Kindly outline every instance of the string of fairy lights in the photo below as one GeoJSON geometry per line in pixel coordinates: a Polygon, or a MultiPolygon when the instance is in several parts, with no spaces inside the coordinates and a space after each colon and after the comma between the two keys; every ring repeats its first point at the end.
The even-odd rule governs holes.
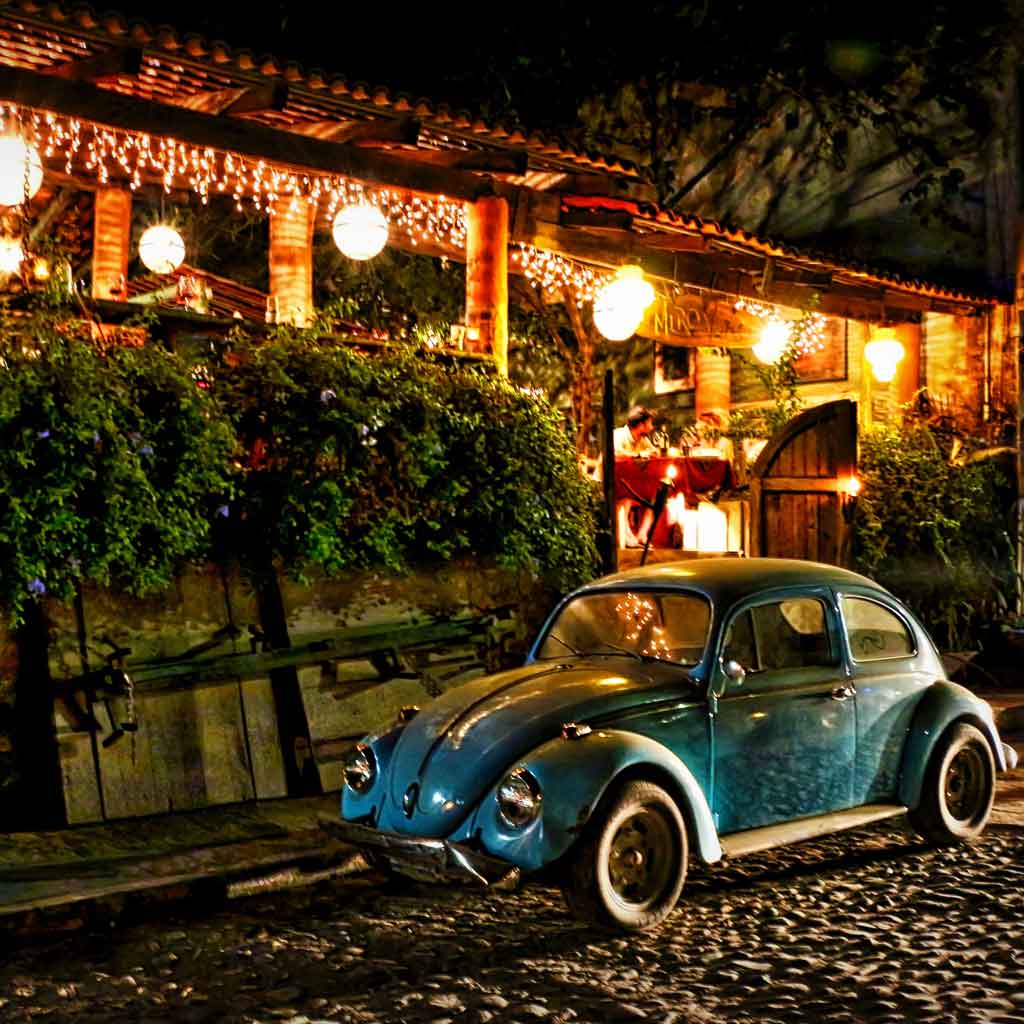
{"type": "MultiPolygon", "coordinates": [[[[29,155],[20,157],[28,171],[26,188],[35,192],[42,180],[42,161],[62,161],[65,174],[86,173],[102,185],[119,180],[134,192],[155,178],[167,193],[185,186],[204,206],[215,196],[229,197],[240,212],[248,203],[256,212],[280,211],[283,200],[293,213],[302,202],[313,206],[325,216],[338,247],[353,259],[370,259],[382,250],[391,231],[405,237],[412,246],[465,249],[468,222],[464,203],[442,196],[426,198],[333,175],[303,172],[211,147],[201,147],[141,132],[113,128],[53,113],[0,104],[0,136],[22,140],[30,146],[29,155]]],[[[524,244],[513,246],[511,260],[530,282],[545,291],[569,289],[581,304],[591,302],[607,275],[568,258],[524,244]]],[[[164,230],[151,238],[152,269],[167,272],[184,247],[164,230]]],[[[7,155],[6,162],[19,165],[17,153],[7,155]]],[[[14,180],[10,187],[20,193],[21,180],[14,180]]],[[[6,161],[0,149],[0,166],[6,161]]]]}
{"type": "MultiPolygon", "coordinates": [[[[392,233],[404,237],[413,248],[465,251],[468,227],[465,203],[443,196],[422,197],[398,189],[369,185],[340,175],[299,170],[224,150],[9,104],[0,104],[0,206],[21,210],[42,184],[44,163],[62,163],[65,174],[92,177],[100,185],[119,183],[134,191],[155,179],[167,194],[185,187],[205,206],[215,197],[228,197],[241,212],[247,204],[257,212],[277,214],[308,204],[326,219],[338,249],[353,260],[370,260],[382,251],[392,233]]],[[[625,266],[613,273],[520,241],[510,246],[509,263],[546,297],[562,299],[571,294],[579,307],[593,303],[595,324],[606,338],[623,341],[634,333],[657,295],[638,267],[625,266]]],[[[788,347],[799,357],[824,350],[827,318],[811,312],[794,321],[784,320],[776,306],[741,298],[735,306],[764,321],[761,341],[753,351],[764,362],[776,362],[788,347]]],[[[185,260],[186,244],[172,224],[154,224],[139,240],[139,258],[153,272],[170,274],[185,260]]],[[[21,238],[0,238],[0,271],[16,272],[26,255],[21,238]]]]}

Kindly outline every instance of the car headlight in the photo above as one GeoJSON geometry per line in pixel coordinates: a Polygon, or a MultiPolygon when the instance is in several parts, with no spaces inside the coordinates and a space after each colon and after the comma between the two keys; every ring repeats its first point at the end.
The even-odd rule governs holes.
{"type": "Polygon", "coordinates": [[[364,794],[372,788],[377,774],[377,767],[376,758],[371,748],[360,742],[349,754],[346,758],[343,765],[343,772],[346,785],[357,793],[364,794]]]}
{"type": "Polygon", "coordinates": [[[508,774],[499,785],[496,792],[496,797],[499,813],[503,821],[512,828],[523,828],[537,818],[541,809],[542,795],[539,784],[532,774],[524,768],[517,768],[508,774]]]}

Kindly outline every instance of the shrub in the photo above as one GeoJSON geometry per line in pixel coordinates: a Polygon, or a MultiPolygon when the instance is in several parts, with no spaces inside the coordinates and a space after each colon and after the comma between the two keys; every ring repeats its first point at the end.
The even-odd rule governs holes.
{"type": "Polygon", "coordinates": [[[205,556],[214,509],[225,502],[229,485],[228,464],[234,438],[211,397],[198,389],[186,363],[159,347],[115,348],[105,355],[88,342],[60,335],[53,316],[14,321],[6,315],[0,322],[3,368],[0,374],[0,600],[17,623],[28,598],[47,592],[67,601],[80,581],[113,584],[138,594],[168,586],[182,561],[205,556]]]}
{"type": "Polygon", "coordinates": [[[887,586],[915,610],[944,649],[978,647],[980,635],[993,619],[1005,614],[1014,593],[1013,552],[1003,513],[1009,499],[1003,492],[1005,482],[994,464],[983,461],[953,461],[927,426],[910,421],[901,428],[882,426],[872,428],[861,436],[859,468],[864,488],[855,512],[853,548],[856,568],[887,586]]]}
{"type": "Polygon", "coordinates": [[[505,568],[528,571],[561,589],[590,577],[595,563],[590,494],[555,411],[503,380],[474,369],[441,366],[404,349],[370,357],[305,334],[283,331],[269,344],[252,346],[239,336],[233,365],[218,372],[215,385],[231,415],[245,455],[238,476],[238,495],[222,532],[223,548],[244,563],[272,559],[301,577],[307,567],[333,574],[352,568],[408,569],[413,564],[468,555],[492,556],[505,568]]]}

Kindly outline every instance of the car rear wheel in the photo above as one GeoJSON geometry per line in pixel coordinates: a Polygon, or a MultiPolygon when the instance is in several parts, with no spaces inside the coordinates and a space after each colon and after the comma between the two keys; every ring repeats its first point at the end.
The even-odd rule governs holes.
{"type": "Polygon", "coordinates": [[[920,805],[909,813],[911,825],[923,838],[940,845],[972,841],[984,830],[992,808],[995,789],[995,762],[990,746],[980,730],[968,723],[959,723],[948,730],[934,751],[926,771],[920,805]]]}
{"type": "Polygon", "coordinates": [[[596,815],[570,857],[563,885],[566,903],[575,916],[590,923],[621,930],[640,930],[656,926],[673,910],[684,884],[688,855],[686,829],[678,807],[670,795],[652,782],[637,780],[626,783],[596,815]]]}

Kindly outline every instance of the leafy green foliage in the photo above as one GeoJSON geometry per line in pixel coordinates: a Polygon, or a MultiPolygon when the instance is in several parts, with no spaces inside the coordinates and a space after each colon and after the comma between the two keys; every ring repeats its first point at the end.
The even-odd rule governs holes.
{"type": "Polygon", "coordinates": [[[978,646],[980,635],[991,622],[1005,614],[1014,594],[1013,552],[1003,511],[1013,501],[997,468],[988,461],[954,460],[927,426],[910,420],[903,427],[875,426],[864,433],[860,440],[859,471],[863,486],[854,517],[854,560],[858,569],[888,587],[918,613],[942,648],[954,649],[978,646]]]}
{"type": "Polygon", "coordinates": [[[0,377],[0,600],[17,622],[27,599],[47,592],[67,600],[80,580],[117,585],[137,594],[168,585],[181,561],[205,554],[212,514],[228,492],[227,460],[234,442],[211,397],[197,388],[187,365],[160,347],[112,348],[105,356],[91,343],[63,335],[56,325],[69,313],[58,309],[17,318],[5,314],[0,321],[0,349],[4,365],[0,377]]]}
{"type": "Polygon", "coordinates": [[[442,366],[423,359],[411,348],[368,357],[316,338],[317,332],[281,332],[272,343],[253,347],[237,336],[237,365],[219,374],[215,385],[232,414],[246,456],[238,480],[238,496],[224,525],[223,548],[244,563],[271,558],[300,575],[311,566],[330,574],[354,567],[382,567],[399,572],[418,562],[469,555],[492,556],[506,568],[529,571],[556,586],[570,586],[591,576],[595,559],[589,487],[577,470],[575,456],[551,407],[521,392],[507,381],[472,369],[442,366]]]}
{"type": "Polygon", "coordinates": [[[758,408],[733,410],[730,415],[728,428],[723,433],[737,444],[748,438],[767,439],[779,433],[786,424],[803,409],[804,404],[798,393],[799,377],[795,367],[794,352],[790,347],[776,363],[768,365],[749,359],[736,350],[730,354],[733,359],[747,363],[770,397],[770,404],[758,408]]]}

